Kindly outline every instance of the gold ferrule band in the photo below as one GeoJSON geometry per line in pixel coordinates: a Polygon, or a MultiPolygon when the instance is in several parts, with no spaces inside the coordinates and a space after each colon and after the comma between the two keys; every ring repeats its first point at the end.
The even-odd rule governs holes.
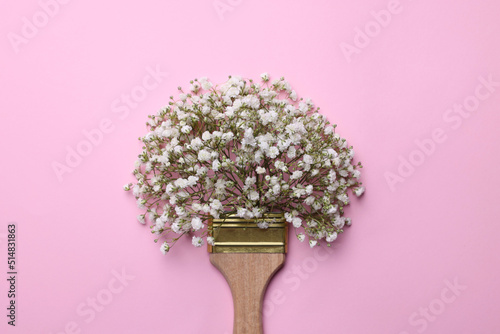
{"type": "Polygon", "coordinates": [[[288,224],[282,214],[268,214],[263,217],[258,219],[245,219],[237,217],[233,215],[228,217],[209,220],[208,228],[209,236],[213,237],[214,241],[212,245],[208,245],[208,251],[212,253],[286,253],[288,241],[288,224]],[[258,222],[267,222],[267,228],[259,228],[258,222]]]}

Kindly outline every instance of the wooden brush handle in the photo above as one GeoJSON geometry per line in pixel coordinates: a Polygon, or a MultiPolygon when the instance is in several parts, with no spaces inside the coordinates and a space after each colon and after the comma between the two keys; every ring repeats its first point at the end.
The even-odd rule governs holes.
{"type": "Polygon", "coordinates": [[[231,289],[234,307],[234,317],[233,334],[263,334],[262,315],[262,304],[266,288],[273,275],[284,265],[285,254],[277,253],[212,253],[210,256],[210,261],[223,275],[226,279],[231,289]]]}

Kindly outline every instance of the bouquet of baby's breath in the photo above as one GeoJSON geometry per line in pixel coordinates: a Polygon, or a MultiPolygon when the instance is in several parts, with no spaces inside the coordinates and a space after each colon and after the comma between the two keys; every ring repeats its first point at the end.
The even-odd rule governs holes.
{"type": "Polygon", "coordinates": [[[354,151],[335,131],[336,125],[331,125],[309,99],[297,101],[297,94],[283,78],[271,82],[266,72],[261,76],[262,84],[234,76],[220,86],[215,86],[205,78],[192,80],[188,93],[179,87],[179,98],[170,97],[169,105],[150,117],[148,125],[150,131],[140,140],[145,144],[133,171],[138,183],[125,185],[124,190],[132,190],[139,207],[147,211],[137,217],[142,224],[149,220],[153,233],[159,236],[155,241],[164,240],[161,249],[165,254],[181,236],[191,234],[193,245],[199,247],[206,241],[212,245],[214,239],[207,235],[205,221],[211,217],[217,218],[229,214],[248,219],[254,218],[260,228],[267,228],[267,221],[259,220],[266,212],[284,211],[286,220],[294,226],[299,240],[304,241],[307,235],[311,248],[324,238],[329,246],[352,220],[343,216],[343,207],[349,204],[348,189],[358,196],[365,192],[359,181],[361,164],[352,163],[354,151]]]}

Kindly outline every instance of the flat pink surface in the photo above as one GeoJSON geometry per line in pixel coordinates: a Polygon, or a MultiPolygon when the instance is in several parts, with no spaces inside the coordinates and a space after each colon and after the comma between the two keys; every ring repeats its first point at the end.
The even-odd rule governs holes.
{"type": "Polygon", "coordinates": [[[222,276],[210,264],[205,249],[193,249],[188,239],[179,242],[169,255],[163,257],[148,228],[136,222],[137,209],[132,196],[120,188],[132,179],[133,162],[140,151],[138,137],[144,134],[146,117],[165,105],[178,86],[203,75],[221,83],[230,73],[255,78],[266,70],[273,77],[285,76],[301,96],[311,97],[350,143],[365,167],[361,178],[368,190],[348,211],[354,225],[336,241],[331,254],[292,240],[286,265],[269,286],[264,309],[265,333],[309,333],[376,334],[453,333],[500,334],[499,198],[500,46],[500,2],[492,0],[263,1],[225,0],[187,1],[83,1],[25,0],[0,3],[0,142],[2,186],[0,197],[0,247],[1,277],[7,277],[7,223],[17,223],[17,327],[7,326],[7,280],[0,279],[0,333],[172,333],[229,334],[233,328],[231,294],[222,276]],[[78,149],[88,155],[73,160],[59,179],[53,169],[54,161],[64,165],[69,151],[78,149]],[[85,132],[95,133],[94,144],[88,147],[85,132]],[[157,70],[156,82],[147,76],[157,70]],[[104,128],[102,137],[92,130],[104,128]]]}

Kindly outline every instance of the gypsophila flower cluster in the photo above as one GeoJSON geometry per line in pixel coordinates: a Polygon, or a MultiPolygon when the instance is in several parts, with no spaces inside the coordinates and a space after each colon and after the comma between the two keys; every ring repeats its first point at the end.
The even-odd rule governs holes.
{"type": "MultiPolygon", "coordinates": [[[[261,218],[265,212],[281,211],[285,213],[286,220],[295,227],[297,238],[301,241],[308,239],[312,248],[323,240],[328,244],[334,241],[351,220],[343,216],[343,208],[349,204],[348,190],[361,197],[365,189],[359,182],[361,163],[353,164],[354,150],[335,131],[336,125],[331,125],[309,99],[299,99],[289,83],[282,78],[272,81],[265,72],[261,76],[262,84],[234,76],[220,86],[215,86],[206,78],[195,79],[187,92],[179,87],[179,98],[171,97],[169,104],[155,115],[149,116],[148,133],[140,139],[144,145],[133,172],[138,182],[125,185],[123,189],[133,191],[138,207],[146,211],[138,216],[138,221],[143,224],[149,221],[153,233],[163,242],[160,249],[164,254],[185,234],[191,235],[193,245],[198,248],[206,243],[213,244],[214,240],[207,234],[206,219],[232,213],[242,218],[261,218]]],[[[257,221],[259,228],[267,228],[267,222],[257,221]]]]}

